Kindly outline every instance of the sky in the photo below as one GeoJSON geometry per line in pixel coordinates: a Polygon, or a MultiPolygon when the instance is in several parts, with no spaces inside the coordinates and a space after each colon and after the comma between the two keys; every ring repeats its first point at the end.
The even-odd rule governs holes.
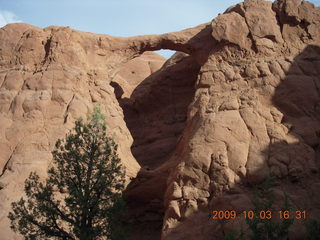
{"type": "MultiPolygon", "coordinates": [[[[240,0],[163,0],[159,1],[151,0],[0,0],[0,27],[13,22],[25,22],[42,28],[47,27],[52,25],[65,26],[78,30],[124,37],[149,34],[159,34],[169,32],[177,31],[196,26],[203,23],[209,22],[219,14],[224,12],[228,7],[242,1],[240,0]]],[[[174,52],[162,49],[159,53],[165,57],[169,57],[174,52]]],[[[320,0],[311,0],[318,6],[320,5],[320,0]]]]}

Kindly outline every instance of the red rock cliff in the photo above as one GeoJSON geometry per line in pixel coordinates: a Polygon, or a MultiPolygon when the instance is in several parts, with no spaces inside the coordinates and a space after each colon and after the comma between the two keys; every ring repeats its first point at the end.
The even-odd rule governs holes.
{"type": "MultiPolygon", "coordinates": [[[[127,189],[132,215],[138,220],[131,239],[221,239],[228,230],[239,227],[240,223],[235,221],[221,222],[208,220],[209,211],[215,209],[247,210],[251,207],[252,186],[263,181],[269,172],[273,171],[279,179],[278,186],[273,189],[276,194],[276,203],[282,203],[286,193],[294,210],[308,210],[309,218],[320,218],[319,176],[320,86],[320,9],[309,2],[297,0],[280,0],[273,3],[259,0],[248,0],[230,8],[209,23],[174,33],[123,38],[81,32],[63,27],[50,27],[42,29],[25,24],[12,24],[0,29],[0,230],[4,240],[22,238],[10,231],[7,216],[11,203],[23,195],[23,182],[31,170],[36,170],[44,177],[51,160],[51,154],[55,141],[72,128],[75,119],[88,113],[95,105],[100,105],[107,118],[109,130],[119,144],[119,154],[126,168],[130,182],[127,189]],[[168,49],[179,51],[168,61],[149,51],[168,49]]],[[[289,239],[304,239],[305,229],[303,222],[296,221],[290,229],[289,239]]]]}

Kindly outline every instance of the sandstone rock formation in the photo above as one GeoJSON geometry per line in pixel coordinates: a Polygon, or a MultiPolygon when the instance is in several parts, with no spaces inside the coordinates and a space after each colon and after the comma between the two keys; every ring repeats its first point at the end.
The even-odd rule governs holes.
{"type": "MultiPolygon", "coordinates": [[[[121,68],[119,64],[130,59],[131,55],[109,53],[113,50],[102,46],[109,40],[105,35],[103,39],[97,35],[77,32],[68,28],[54,27],[42,29],[25,24],[12,24],[0,29],[1,40],[1,75],[0,79],[1,93],[0,103],[1,109],[1,136],[0,141],[1,151],[0,166],[1,210],[0,215],[2,232],[9,232],[7,215],[10,202],[22,196],[24,179],[28,176],[30,171],[34,170],[45,176],[47,167],[51,160],[51,152],[57,139],[63,138],[65,134],[73,125],[75,119],[88,113],[94,106],[99,105],[106,114],[110,132],[120,144],[119,154],[125,165],[128,177],[134,177],[140,167],[132,155],[130,149],[133,140],[126,126],[123,114],[116,97],[117,90],[110,84],[114,80],[121,82],[123,77],[128,80],[126,85],[122,84],[127,94],[146,77],[159,68],[164,62],[163,58],[153,53],[146,53],[128,62],[121,68]],[[127,73],[130,69],[136,71],[137,78],[127,73]],[[119,67],[114,68],[118,63],[119,67]]],[[[14,239],[10,232],[9,234],[5,239],[14,239]]]]}
{"type": "MultiPolygon", "coordinates": [[[[73,125],[75,119],[86,114],[96,105],[100,105],[107,117],[110,132],[119,144],[119,154],[126,166],[129,183],[127,193],[132,216],[138,220],[130,239],[220,239],[232,228],[240,228],[240,221],[215,221],[207,218],[211,210],[235,210],[240,212],[251,208],[252,187],[263,181],[271,170],[278,176],[278,185],[273,189],[276,195],[276,207],[280,207],[286,193],[294,210],[307,210],[309,218],[319,218],[320,154],[319,146],[320,114],[320,9],[309,2],[297,0],[278,0],[273,3],[260,0],[248,0],[229,8],[210,23],[173,33],[123,38],[81,32],[62,27],[50,27],[42,29],[25,24],[12,24],[0,29],[0,229],[4,240],[22,238],[10,231],[7,216],[11,202],[21,197],[23,193],[23,182],[31,170],[37,170],[43,177],[51,160],[51,151],[57,138],[61,138],[73,125]],[[167,49],[180,51],[167,61],[153,53],[147,51],[167,49]]],[[[289,239],[304,239],[305,230],[304,221],[296,221],[290,229],[289,239]]]]}
{"type": "MultiPolygon", "coordinates": [[[[236,221],[204,221],[208,214],[205,209],[230,210],[243,211],[252,207],[248,187],[263,181],[269,172],[273,171],[281,180],[275,190],[279,209],[286,193],[294,209],[310,209],[310,217],[319,217],[319,210],[316,203],[320,198],[315,190],[319,184],[319,144],[319,68],[319,34],[311,29],[319,29],[319,17],[320,9],[307,2],[293,1],[277,1],[273,3],[260,1],[246,1],[226,10],[225,14],[221,15],[212,21],[212,35],[218,42],[210,53],[206,62],[201,66],[194,99],[190,106],[187,125],[183,133],[180,153],[172,158],[178,165],[170,173],[165,200],[166,211],[163,228],[163,239],[200,239],[221,239],[224,233],[240,224],[236,221]],[[192,231],[185,235],[181,234],[192,227],[192,231]]],[[[304,239],[303,222],[296,221],[290,232],[290,239],[304,239]]]]}

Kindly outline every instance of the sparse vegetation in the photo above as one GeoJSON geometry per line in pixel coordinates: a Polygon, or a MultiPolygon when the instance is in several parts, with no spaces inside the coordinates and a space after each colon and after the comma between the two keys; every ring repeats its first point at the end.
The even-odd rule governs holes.
{"type": "Polygon", "coordinates": [[[222,239],[225,240],[245,240],[245,237],[243,231],[242,231],[239,233],[238,233],[235,231],[231,231],[222,239]]]}
{"type": "MultiPolygon", "coordinates": [[[[224,237],[224,240],[240,240],[244,239],[261,240],[283,240],[287,239],[288,231],[289,227],[293,224],[294,219],[283,219],[279,222],[275,222],[271,219],[255,218],[246,218],[246,222],[250,230],[251,230],[248,236],[245,238],[243,233],[239,234],[232,232],[228,234],[224,237]]],[[[271,173],[264,182],[259,186],[255,190],[254,196],[252,200],[252,203],[254,207],[253,211],[255,216],[259,216],[260,212],[269,210],[271,212],[275,210],[273,206],[274,202],[274,195],[271,188],[275,185],[275,176],[271,173]]],[[[286,195],[281,211],[286,211],[290,210],[290,204],[286,195]]]]}
{"type": "MultiPolygon", "coordinates": [[[[289,227],[293,224],[294,220],[292,219],[283,219],[278,223],[268,219],[254,218],[252,219],[246,218],[246,221],[252,233],[250,236],[251,239],[272,240],[283,240],[287,238],[288,232],[289,227]]],[[[252,202],[254,206],[253,210],[256,216],[262,211],[268,210],[272,212],[276,210],[273,208],[274,200],[274,195],[271,189],[275,183],[275,176],[271,173],[264,182],[256,189],[255,196],[252,202]]],[[[286,195],[282,208],[279,210],[286,211],[290,211],[290,204],[286,195]]]]}
{"type": "Polygon", "coordinates": [[[320,236],[320,222],[316,220],[312,220],[308,221],[306,225],[307,229],[307,235],[306,240],[318,240],[320,236]]]}

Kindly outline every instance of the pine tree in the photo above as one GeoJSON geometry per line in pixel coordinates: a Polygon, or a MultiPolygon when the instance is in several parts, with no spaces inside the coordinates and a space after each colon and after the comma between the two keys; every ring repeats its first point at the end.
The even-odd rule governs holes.
{"type": "Polygon", "coordinates": [[[82,240],[105,239],[125,239],[124,232],[120,229],[121,215],[124,211],[124,203],[122,199],[122,192],[124,188],[124,171],[117,153],[117,145],[112,138],[108,137],[106,133],[106,123],[99,109],[95,108],[94,112],[88,117],[86,122],[81,119],[76,121],[74,129],[67,134],[65,140],[58,140],[53,153],[53,166],[48,171],[48,176],[46,180],[41,182],[38,175],[33,171],[25,182],[25,192],[27,199],[22,198],[18,201],[12,203],[12,211],[8,216],[11,221],[11,227],[14,231],[24,235],[25,239],[78,239],[82,240]]]}

